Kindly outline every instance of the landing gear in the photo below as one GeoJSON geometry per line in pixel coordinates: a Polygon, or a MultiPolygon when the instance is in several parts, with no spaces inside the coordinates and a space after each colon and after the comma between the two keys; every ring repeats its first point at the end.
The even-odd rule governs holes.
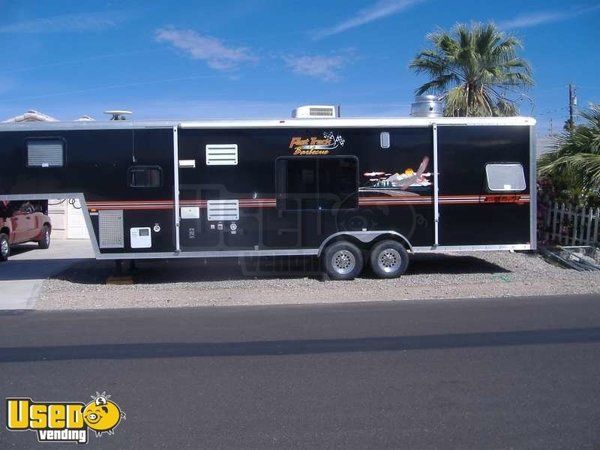
{"type": "MultiPolygon", "coordinates": [[[[115,271],[117,276],[119,276],[123,275],[123,260],[115,260],[115,271]]],[[[136,265],[135,260],[129,260],[128,269],[130,273],[134,271],[136,269],[136,265]]]]}

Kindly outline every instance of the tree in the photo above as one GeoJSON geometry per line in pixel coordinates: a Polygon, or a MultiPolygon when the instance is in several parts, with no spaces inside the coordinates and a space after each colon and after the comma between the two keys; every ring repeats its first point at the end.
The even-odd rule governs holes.
{"type": "Polygon", "coordinates": [[[542,155],[538,161],[538,171],[541,180],[548,182],[556,193],[560,200],[573,201],[584,203],[598,203],[600,195],[600,105],[594,105],[589,110],[579,113],[585,123],[574,127],[571,131],[564,131],[557,139],[555,149],[549,153],[542,155]]]}
{"type": "Polygon", "coordinates": [[[521,42],[516,38],[502,32],[493,24],[476,24],[469,25],[458,24],[448,32],[441,29],[426,36],[427,40],[433,44],[433,48],[421,51],[410,64],[410,68],[419,73],[429,74],[430,80],[416,90],[416,94],[432,93],[442,96],[446,104],[444,114],[448,116],[509,116],[518,114],[517,106],[511,96],[520,94],[519,89],[533,85],[531,69],[527,61],[517,56],[517,50],[522,47],[521,42]]]}

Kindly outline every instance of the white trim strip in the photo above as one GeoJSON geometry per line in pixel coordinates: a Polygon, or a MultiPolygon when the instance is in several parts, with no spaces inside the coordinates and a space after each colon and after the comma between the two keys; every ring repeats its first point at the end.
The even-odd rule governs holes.
{"type": "Polygon", "coordinates": [[[526,250],[531,250],[532,246],[529,244],[501,244],[497,245],[466,245],[434,246],[429,247],[425,246],[421,246],[413,247],[412,250],[415,253],[437,253],[446,252],[491,251],[526,250]]]}
{"type": "Polygon", "coordinates": [[[433,130],[433,177],[434,181],[433,186],[433,195],[434,217],[434,247],[439,245],[439,183],[438,156],[438,147],[437,124],[433,124],[432,128],[433,130]]]}
{"type": "Polygon", "coordinates": [[[307,127],[322,128],[383,127],[429,127],[435,124],[439,125],[496,126],[533,126],[536,122],[535,118],[525,117],[451,117],[429,118],[385,118],[371,118],[297,119],[275,120],[243,120],[187,121],[179,123],[182,129],[192,129],[201,128],[205,129],[216,128],[292,128],[307,127]]]}
{"type": "Polygon", "coordinates": [[[178,137],[178,126],[173,126],[173,141],[174,181],[174,210],[175,252],[181,252],[180,243],[180,224],[179,187],[179,160],[178,137]]]}

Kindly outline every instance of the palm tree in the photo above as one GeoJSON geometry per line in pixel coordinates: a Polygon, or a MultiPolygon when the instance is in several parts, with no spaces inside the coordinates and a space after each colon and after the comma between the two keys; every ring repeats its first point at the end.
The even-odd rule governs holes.
{"type": "Polygon", "coordinates": [[[549,181],[554,190],[561,199],[587,203],[591,201],[595,204],[600,198],[600,105],[596,105],[579,114],[584,120],[583,124],[577,126],[571,131],[565,131],[557,138],[555,150],[540,157],[538,163],[540,179],[544,181],[549,181]]]}
{"type": "Polygon", "coordinates": [[[444,114],[448,116],[506,116],[519,114],[512,96],[519,93],[518,89],[534,85],[529,64],[523,59],[517,56],[517,50],[523,46],[519,40],[500,31],[494,24],[458,24],[449,32],[441,29],[427,36],[427,40],[433,44],[433,49],[428,49],[420,52],[411,63],[409,67],[419,73],[427,73],[431,79],[416,90],[417,95],[428,93],[438,94],[445,99],[446,104],[444,114]]]}

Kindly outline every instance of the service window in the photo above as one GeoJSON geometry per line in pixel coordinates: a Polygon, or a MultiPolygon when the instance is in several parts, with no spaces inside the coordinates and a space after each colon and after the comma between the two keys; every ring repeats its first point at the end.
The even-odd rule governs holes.
{"type": "Polygon", "coordinates": [[[163,179],[162,168],[158,166],[134,166],[129,168],[128,173],[128,185],[132,188],[157,188],[162,187],[163,179]]]}
{"type": "Polygon", "coordinates": [[[276,168],[278,203],[278,207],[289,210],[301,210],[330,209],[343,207],[345,209],[356,208],[358,201],[358,161],[356,157],[351,156],[347,157],[289,157],[279,158],[276,162],[276,168]]]}
{"type": "Polygon", "coordinates": [[[523,192],[526,188],[526,183],[523,166],[518,163],[495,163],[495,164],[486,164],[486,171],[487,185],[490,192],[523,192]]]}
{"type": "Polygon", "coordinates": [[[64,140],[60,139],[30,139],[26,141],[27,155],[27,167],[38,167],[42,168],[63,167],[64,165],[64,140]]]}

